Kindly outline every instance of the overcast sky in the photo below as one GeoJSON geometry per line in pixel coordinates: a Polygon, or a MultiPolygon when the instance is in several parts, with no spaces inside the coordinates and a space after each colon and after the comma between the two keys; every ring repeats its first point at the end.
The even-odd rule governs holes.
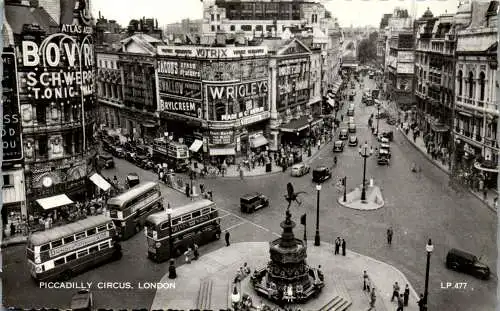
{"type": "MultiPolygon", "coordinates": [[[[137,19],[144,16],[158,19],[159,25],[177,22],[185,18],[196,19],[202,17],[202,2],[199,0],[91,0],[92,10],[97,19],[99,10],[105,18],[117,20],[122,26],[126,26],[131,19],[137,19]]],[[[341,26],[348,27],[351,25],[358,26],[372,25],[378,27],[381,18],[384,13],[391,13],[396,6],[408,9],[411,13],[412,2],[415,1],[416,5],[416,16],[420,18],[428,6],[435,16],[444,13],[456,13],[459,0],[415,0],[411,1],[405,0],[327,0],[322,1],[330,12],[337,17],[341,26]]]]}

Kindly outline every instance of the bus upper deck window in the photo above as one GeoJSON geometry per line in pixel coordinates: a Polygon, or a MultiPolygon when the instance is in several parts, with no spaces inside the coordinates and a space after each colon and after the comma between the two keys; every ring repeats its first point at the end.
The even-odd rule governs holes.
{"type": "Polygon", "coordinates": [[[46,251],[50,249],[50,245],[49,244],[45,244],[40,247],[40,251],[46,251]]]}
{"type": "Polygon", "coordinates": [[[75,239],[78,240],[85,238],[86,236],[85,232],[80,232],[82,233],[78,233],[75,235],[75,239]]]}
{"type": "Polygon", "coordinates": [[[64,243],[65,244],[69,243],[74,242],[75,238],[74,240],[74,236],[68,236],[70,237],[66,237],[63,239],[64,243]]]}
{"type": "Polygon", "coordinates": [[[94,228],[87,230],[87,236],[89,236],[95,234],[97,230],[95,229],[97,228],[94,228]]]}
{"type": "Polygon", "coordinates": [[[193,218],[201,216],[201,211],[196,211],[192,213],[192,216],[193,218]]]}

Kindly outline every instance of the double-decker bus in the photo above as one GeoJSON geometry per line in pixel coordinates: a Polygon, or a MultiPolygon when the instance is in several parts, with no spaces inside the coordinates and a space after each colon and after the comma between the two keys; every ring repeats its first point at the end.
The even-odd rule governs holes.
{"type": "Polygon", "coordinates": [[[75,275],[95,266],[111,260],[118,260],[122,257],[121,248],[116,236],[116,230],[113,222],[109,217],[102,215],[96,215],[76,222],[46,230],[33,233],[29,236],[27,246],[27,258],[29,269],[33,278],[38,281],[55,280],[67,280],[75,275]]]}
{"type": "Polygon", "coordinates": [[[166,142],[164,138],[154,139],[153,148],[153,161],[157,163],[167,163],[174,171],[179,172],[186,172],[189,168],[189,149],[187,145],[178,142],[172,141],[167,141],[166,142]]]}
{"type": "Polygon", "coordinates": [[[192,247],[194,243],[201,245],[216,240],[220,239],[221,232],[220,225],[220,220],[215,203],[207,199],[203,199],[177,208],[172,209],[170,217],[166,211],[159,212],[148,217],[145,224],[145,233],[148,245],[148,257],[156,262],[162,262],[174,256],[178,256],[184,252],[188,247],[192,247]],[[170,254],[170,247],[172,247],[173,254],[170,254]]]}
{"type": "Polygon", "coordinates": [[[107,201],[107,206],[110,212],[110,215],[116,226],[118,235],[123,241],[129,238],[141,231],[147,216],[162,209],[162,200],[159,183],[155,182],[144,182],[115,197],[112,198],[107,201]]]}

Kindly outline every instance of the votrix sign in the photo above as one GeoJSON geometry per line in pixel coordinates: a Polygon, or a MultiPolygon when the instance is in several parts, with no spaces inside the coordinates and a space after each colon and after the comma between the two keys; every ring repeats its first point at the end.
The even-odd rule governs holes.
{"type": "Polygon", "coordinates": [[[21,128],[21,124],[19,98],[17,79],[16,58],[14,53],[8,52],[4,52],[2,55],[3,66],[2,89],[2,98],[1,102],[3,110],[3,118],[1,131],[2,135],[3,161],[7,162],[19,160],[23,159],[23,154],[21,128]]]}

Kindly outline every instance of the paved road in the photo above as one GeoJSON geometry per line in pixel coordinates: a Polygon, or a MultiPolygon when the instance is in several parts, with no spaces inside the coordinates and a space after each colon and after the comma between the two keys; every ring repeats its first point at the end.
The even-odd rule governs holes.
{"type": "MultiPolygon", "coordinates": [[[[374,178],[376,183],[381,186],[386,203],[385,207],[379,210],[367,212],[347,209],[337,204],[336,199],[341,194],[336,189],[333,181],[325,182],[320,195],[320,231],[322,240],[332,242],[337,235],[346,238],[348,248],[394,265],[403,272],[418,291],[423,291],[426,259],[425,245],[428,238],[432,238],[435,248],[431,261],[429,292],[430,309],[436,310],[479,311],[491,310],[495,302],[496,280],[482,281],[470,276],[449,271],[444,266],[444,258],[449,248],[455,247],[481,254],[486,262],[496,274],[496,216],[493,212],[467,193],[459,195],[447,187],[447,175],[427,161],[401,134],[396,133],[392,149],[393,159],[389,167],[378,166],[374,157],[367,160],[367,176],[374,178]],[[441,289],[440,282],[467,282],[467,288],[463,290],[441,289]],[[395,234],[392,247],[388,247],[385,242],[385,231],[390,224],[394,228],[395,234]],[[409,169],[413,161],[422,167],[421,174],[412,174],[409,169]]],[[[292,179],[288,173],[256,177],[248,177],[243,181],[232,179],[210,179],[203,182],[214,191],[214,199],[223,210],[222,227],[230,229],[232,241],[266,241],[275,237],[284,214],[285,204],[283,198],[286,183],[292,180],[296,189],[309,192],[302,197],[302,206],[293,206],[291,210],[295,218],[307,213],[308,239],[313,239],[316,216],[316,191],[310,175],[292,179]],[[270,197],[271,207],[249,215],[239,212],[239,198],[242,194],[259,190],[270,197]]],[[[4,250],[4,302],[10,306],[47,306],[66,307],[73,291],[37,289],[25,269],[24,251],[22,247],[13,247],[4,250]]],[[[129,281],[157,281],[167,270],[166,264],[155,264],[146,259],[146,248],[144,236],[139,235],[123,243],[125,254],[121,261],[106,265],[76,277],[74,281],[124,280],[129,281]]],[[[99,307],[111,307],[124,306],[129,308],[150,307],[154,291],[134,291],[134,295],[125,295],[122,290],[96,291],[96,301],[99,307]]],[[[353,188],[362,183],[362,161],[355,148],[347,147],[339,157],[339,165],[333,170],[336,176],[348,176],[348,187],[353,188]]],[[[359,142],[367,141],[375,147],[377,143],[366,126],[368,117],[377,109],[360,105],[361,93],[355,99],[359,142]]],[[[116,175],[123,179],[128,172],[138,171],[142,180],[156,180],[156,175],[151,172],[142,171],[126,161],[116,159],[117,169],[103,172],[107,176],[116,175]]],[[[333,165],[333,156],[330,144],[313,161],[312,166],[323,165],[333,165]]],[[[185,203],[186,199],[182,194],[166,188],[161,189],[174,206],[185,203]]],[[[203,253],[224,246],[220,241],[200,248],[203,253]]],[[[296,235],[302,238],[302,228],[298,225],[296,235]]],[[[364,87],[372,87],[372,80],[367,79],[364,87]]],[[[382,130],[388,126],[382,120],[379,125],[382,130]]]]}

